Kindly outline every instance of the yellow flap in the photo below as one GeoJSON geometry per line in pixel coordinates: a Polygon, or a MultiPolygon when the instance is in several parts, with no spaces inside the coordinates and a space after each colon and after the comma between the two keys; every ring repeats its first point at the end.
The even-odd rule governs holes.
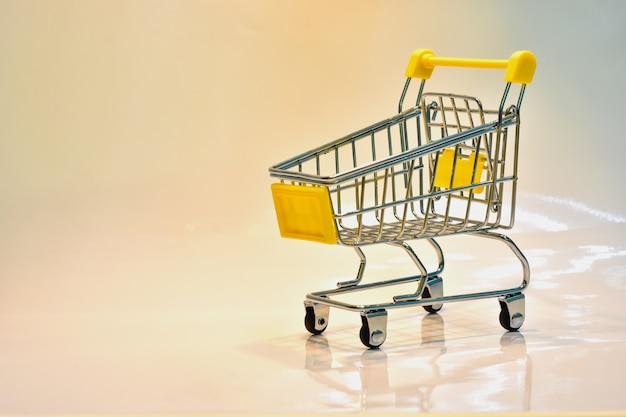
{"type": "MultiPolygon", "coordinates": [[[[454,163],[456,153],[454,149],[444,149],[437,162],[437,167],[434,182],[435,187],[444,188],[452,188],[463,187],[479,181],[481,177],[486,156],[482,154],[478,154],[478,161],[476,165],[476,170],[472,181],[472,175],[476,158],[476,152],[472,152],[468,159],[457,157],[455,166],[454,163]],[[453,166],[454,168],[454,180],[451,181],[453,166]]],[[[474,193],[479,193],[483,192],[484,186],[473,188],[474,193]]]]}
{"type": "Polygon", "coordinates": [[[318,187],[294,185],[281,183],[276,183],[271,185],[275,210],[281,236],[287,238],[306,240],[323,243],[333,244],[337,242],[337,231],[329,191],[327,187],[318,187]]]}

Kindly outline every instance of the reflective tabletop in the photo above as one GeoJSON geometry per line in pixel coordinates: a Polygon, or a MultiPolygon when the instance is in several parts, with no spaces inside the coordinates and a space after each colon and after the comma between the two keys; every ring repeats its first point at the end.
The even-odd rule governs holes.
{"type": "MultiPolygon", "coordinates": [[[[521,193],[516,228],[510,233],[531,264],[531,282],[526,294],[526,321],[519,332],[507,332],[498,324],[498,301],[491,299],[448,304],[437,314],[428,314],[420,308],[390,310],[387,342],[379,349],[367,349],[359,342],[359,314],[331,309],[330,324],[324,333],[313,337],[303,326],[305,293],[332,285],[356,272],[358,260],[348,248],[278,238],[272,212],[265,211],[235,234],[217,235],[192,224],[161,230],[148,219],[129,225],[143,206],[120,216],[102,218],[99,207],[81,207],[81,214],[64,207],[50,208],[57,221],[21,226],[21,234],[4,257],[0,318],[0,412],[11,414],[278,413],[363,411],[376,412],[605,411],[626,409],[622,389],[626,382],[626,327],[623,317],[626,282],[626,218],[573,201],[521,193]]],[[[499,288],[520,280],[519,263],[490,243],[467,235],[439,239],[448,260],[443,275],[446,293],[499,288]]],[[[413,266],[397,248],[370,248],[371,280],[411,273],[413,266]]],[[[354,294],[354,298],[386,300],[391,294],[383,291],[376,294],[354,294]]]]}

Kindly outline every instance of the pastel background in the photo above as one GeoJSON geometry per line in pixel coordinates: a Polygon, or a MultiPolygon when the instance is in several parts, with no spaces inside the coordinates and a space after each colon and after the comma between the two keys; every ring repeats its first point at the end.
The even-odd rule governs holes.
{"type": "MultiPolygon", "coordinates": [[[[281,240],[274,222],[267,167],[393,114],[404,80],[404,69],[414,48],[430,48],[436,55],[503,59],[524,48],[537,54],[538,69],[522,108],[519,202],[525,210],[541,197],[553,202],[552,220],[561,224],[600,218],[613,229],[611,241],[623,244],[623,225],[626,221],[623,170],[626,148],[621,105],[625,88],[626,3],[619,1],[582,1],[252,0],[163,1],[159,0],[0,0],[0,352],[0,413],[120,413],[330,410],[308,395],[315,389],[283,369],[276,371],[268,360],[232,348],[244,346],[254,352],[255,340],[296,335],[303,340],[301,296],[334,280],[330,275],[315,281],[317,267],[332,272],[347,252],[340,248],[281,240]],[[290,400],[269,391],[269,384],[291,389],[290,400]]],[[[501,72],[441,69],[428,84],[428,89],[497,97],[503,87],[501,72]]],[[[612,399],[603,408],[626,408],[616,389],[607,388],[612,399]]],[[[541,233],[523,238],[529,251],[543,246],[541,233]]],[[[571,393],[601,391],[589,382],[581,382],[571,393]]],[[[614,272],[619,282],[614,297],[623,301],[623,273],[614,272]]],[[[534,396],[536,408],[551,409],[551,399],[534,396]]],[[[599,228],[584,232],[602,244],[599,228]]],[[[443,411],[473,410],[470,404],[443,411]]],[[[617,371],[615,388],[625,381],[617,371]]],[[[623,340],[615,357],[623,359],[623,340]]],[[[564,235],[554,245],[572,240],[564,235]]]]}

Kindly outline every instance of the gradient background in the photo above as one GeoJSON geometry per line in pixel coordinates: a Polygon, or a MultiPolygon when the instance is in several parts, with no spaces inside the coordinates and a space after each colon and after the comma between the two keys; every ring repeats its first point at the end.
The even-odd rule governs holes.
{"type": "MultiPolygon", "coordinates": [[[[77,322],[75,317],[111,317],[122,314],[204,314],[216,321],[241,304],[254,305],[255,293],[271,284],[275,265],[313,267],[315,263],[300,265],[303,247],[315,256],[328,256],[329,249],[282,242],[275,227],[267,167],[395,113],[409,55],[415,48],[430,48],[436,55],[504,59],[520,48],[535,52],[539,66],[522,108],[520,191],[550,196],[567,204],[595,210],[622,220],[626,215],[623,170],[626,147],[620,105],[625,86],[626,2],[617,1],[357,1],[225,0],[221,1],[95,0],[0,0],[0,314],[3,318],[3,344],[19,331],[24,343],[62,342],[78,334],[107,350],[107,331],[121,338],[131,336],[110,323],[77,322]],[[58,330],[49,330],[44,340],[37,322],[43,316],[57,319],[58,330]]],[[[35,353],[31,369],[5,363],[4,406],[7,411],[67,412],[67,408],[47,406],[65,398],[59,393],[46,391],[63,372],[50,364],[71,361],[59,348],[49,359],[35,353]],[[44,396],[40,408],[28,408],[27,395],[44,396]]],[[[440,69],[429,83],[427,89],[498,97],[503,84],[501,71],[440,69]]],[[[97,396],[90,391],[75,401],[98,405],[97,396]]],[[[77,370],[65,379],[86,377],[77,370]]],[[[98,412],[110,411],[104,398],[98,412]]],[[[112,411],[142,411],[139,406],[112,411]]],[[[169,337],[183,337],[171,327],[169,337]]]]}
{"type": "MultiPolygon", "coordinates": [[[[170,227],[192,223],[227,232],[269,206],[266,167],[394,113],[403,81],[404,70],[412,49],[426,47],[440,55],[505,58],[518,49],[533,50],[540,65],[524,106],[524,137],[521,173],[523,189],[575,199],[605,210],[624,212],[620,167],[626,148],[619,116],[623,78],[626,5],[618,1],[527,1],[427,2],[411,1],[5,1],[0,1],[0,135],[1,200],[4,220],[14,226],[60,206],[86,204],[85,210],[103,210],[112,197],[131,207],[144,207],[170,227]]],[[[493,81],[499,94],[501,73],[477,74],[468,80],[466,71],[452,71],[433,78],[430,88],[472,93],[471,86],[493,81]]]]}

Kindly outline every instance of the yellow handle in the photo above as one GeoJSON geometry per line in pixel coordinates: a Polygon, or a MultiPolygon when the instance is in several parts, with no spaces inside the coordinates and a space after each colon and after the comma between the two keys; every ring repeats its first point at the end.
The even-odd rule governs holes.
{"type": "Polygon", "coordinates": [[[478,59],[439,57],[435,56],[433,52],[427,49],[417,49],[412,54],[405,75],[412,78],[429,79],[431,76],[435,66],[447,66],[477,68],[496,69],[506,69],[504,81],[523,84],[531,84],[536,68],[536,59],[533,53],[529,51],[518,51],[512,54],[508,60],[478,59]]]}

